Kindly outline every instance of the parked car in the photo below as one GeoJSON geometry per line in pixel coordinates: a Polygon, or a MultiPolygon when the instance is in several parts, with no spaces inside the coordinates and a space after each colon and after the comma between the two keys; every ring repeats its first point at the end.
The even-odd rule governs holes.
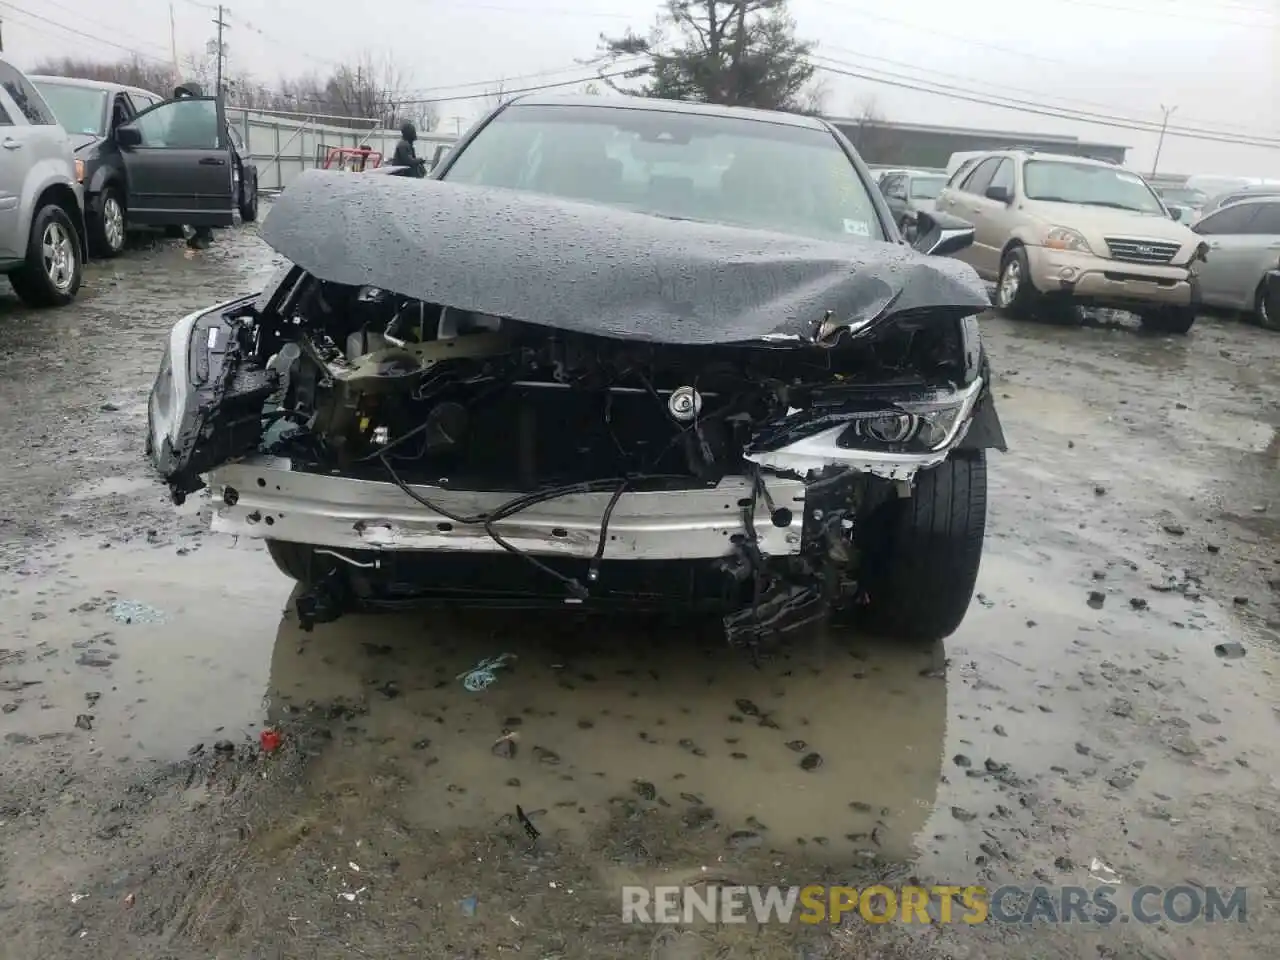
{"type": "Polygon", "coordinates": [[[31,306],[62,306],[73,301],[81,283],[85,249],[82,192],[76,178],[72,140],[29,79],[6,59],[0,59],[0,272],[6,273],[17,296],[31,306]]]}
{"type": "Polygon", "coordinates": [[[1164,332],[1188,333],[1197,315],[1194,270],[1207,246],[1186,226],[1175,221],[1142,177],[1105,161],[1019,150],[988,152],[954,176],[937,199],[937,209],[975,224],[975,242],[956,256],[973,265],[981,277],[997,282],[996,305],[1014,316],[1029,316],[1045,309],[1075,304],[1118,308],[1136,313],[1146,328],[1164,332]]]}
{"type": "Polygon", "coordinates": [[[1203,209],[1209,199],[1202,191],[1181,187],[1153,187],[1156,193],[1169,211],[1180,222],[1190,225],[1202,216],[1203,209]]]}
{"type": "Polygon", "coordinates": [[[167,100],[149,91],[112,83],[37,75],[32,80],[76,142],[76,171],[84,186],[90,247],[96,256],[113,257],[123,251],[127,231],[136,227],[231,226],[234,206],[246,221],[257,217],[257,173],[245,157],[234,130],[225,122],[220,105],[211,97],[185,96],[167,100]]]}
{"type": "Polygon", "coordinates": [[[1210,198],[1201,208],[1200,215],[1200,220],[1225,207],[1248,199],[1280,196],[1280,185],[1252,185],[1218,194],[1210,198]]]}
{"type": "MultiPolygon", "coordinates": [[[[208,482],[215,504],[213,529],[263,538],[279,569],[305,585],[295,604],[304,628],[354,607],[374,609],[427,600],[565,609],[670,606],[719,610],[731,642],[754,646],[838,614],[890,636],[936,640],[956,629],[969,606],[982,551],[987,491],[986,449],[1005,449],[976,316],[990,303],[971,267],[906,246],[866,168],[840,132],[820,118],[652,99],[530,96],[501,105],[470,131],[426,180],[308,171],[293,181],[263,225],[263,239],[290,262],[263,292],[195,312],[174,325],[150,399],[148,454],[178,501],[208,482]]],[[[973,240],[970,226],[938,213],[916,247],[944,255],[973,240]]]]}
{"type": "Polygon", "coordinates": [[[935,201],[948,180],[945,174],[900,173],[888,176],[880,182],[880,188],[894,217],[898,228],[910,242],[917,230],[917,216],[922,211],[933,212],[936,208],[935,201]]]}
{"type": "Polygon", "coordinates": [[[1273,311],[1274,302],[1267,297],[1267,276],[1280,265],[1280,196],[1257,196],[1231,204],[1203,218],[1192,229],[1209,243],[1206,258],[1198,271],[1201,296],[1205,306],[1250,313],[1263,327],[1280,330],[1280,315],[1273,311]]]}

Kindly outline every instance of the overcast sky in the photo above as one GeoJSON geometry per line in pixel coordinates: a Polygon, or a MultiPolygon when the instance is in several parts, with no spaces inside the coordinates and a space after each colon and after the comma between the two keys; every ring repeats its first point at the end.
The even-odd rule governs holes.
{"type": "MultiPolygon", "coordinates": [[[[1029,109],[1007,109],[829,73],[822,74],[829,114],[859,115],[870,102],[887,119],[1016,131],[1072,134],[1096,142],[1129,145],[1131,166],[1149,172],[1157,139],[1154,133],[1040,115],[1029,110],[1075,109],[1095,116],[1159,123],[1162,107],[1175,107],[1160,163],[1160,171],[1280,177],[1280,0],[905,0],[891,5],[873,0],[791,0],[800,36],[815,40],[826,63],[900,83],[933,82],[965,97],[1021,99],[1029,109]],[[1178,136],[1177,127],[1195,127],[1228,140],[1241,137],[1274,142],[1276,146],[1246,146],[1178,136]]],[[[651,26],[659,4],[642,0],[405,0],[394,3],[341,0],[234,0],[228,7],[230,66],[271,87],[283,75],[325,70],[366,53],[391,56],[426,97],[461,97],[482,92],[486,82],[505,77],[507,89],[589,76],[591,69],[573,65],[598,54],[598,34],[651,26]]],[[[202,53],[214,30],[212,8],[195,0],[0,0],[4,53],[26,68],[43,57],[68,55],[112,59],[134,52],[159,60],[171,60],[170,9],[180,58],[202,53]]],[[[438,104],[445,127],[468,122],[483,109],[483,101],[471,98],[438,104]]]]}

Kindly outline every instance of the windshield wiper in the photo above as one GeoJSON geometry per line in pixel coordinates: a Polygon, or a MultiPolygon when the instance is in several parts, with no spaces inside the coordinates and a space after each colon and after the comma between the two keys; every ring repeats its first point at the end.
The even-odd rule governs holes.
{"type": "Polygon", "coordinates": [[[1090,205],[1099,206],[1132,212],[1147,213],[1144,209],[1108,201],[1094,200],[1096,201],[1081,201],[1085,205],[1090,205]]]}

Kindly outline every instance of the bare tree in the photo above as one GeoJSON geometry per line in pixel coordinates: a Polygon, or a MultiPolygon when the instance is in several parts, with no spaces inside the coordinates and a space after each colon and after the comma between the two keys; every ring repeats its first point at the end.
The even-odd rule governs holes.
{"type": "Polygon", "coordinates": [[[490,89],[486,89],[483,100],[484,108],[486,112],[497,108],[513,98],[505,92],[506,88],[505,79],[499,79],[496,85],[490,89]]]}
{"type": "MultiPolygon", "coordinates": [[[[423,130],[433,129],[439,122],[435,103],[413,95],[410,77],[388,56],[364,55],[352,65],[340,65],[325,77],[315,73],[281,79],[273,89],[244,72],[224,72],[223,83],[229,105],[268,112],[303,113],[330,117],[330,123],[368,129],[371,120],[380,126],[396,127],[407,119],[423,130]]],[[[178,82],[196,83],[211,93],[215,83],[215,65],[208,56],[186,56],[177,74],[170,67],[136,59],[107,63],[66,58],[39,63],[35,73],[109,81],[143,88],[168,97],[178,82]]]]}
{"type": "Polygon", "coordinates": [[[44,75],[79,78],[116,83],[141,88],[166,97],[171,94],[175,85],[175,72],[172,67],[152,61],[144,61],[136,58],[107,63],[64,57],[39,62],[31,72],[37,75],[44,75]]]}
{"type": "Polygon", "coordinates": [[[896,155],[900,147],[900,140],[888,123],[874,95],[869,95],[856,102],[854,114],[856,121],[852,127],[845,126],[846,134],[865,161],[869,163],[887,163],[896,162],[896,155]]]}

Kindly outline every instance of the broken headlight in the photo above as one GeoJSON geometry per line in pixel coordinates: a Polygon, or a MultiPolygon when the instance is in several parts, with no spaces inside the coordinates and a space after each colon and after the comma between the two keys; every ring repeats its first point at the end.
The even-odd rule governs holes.
{"type": "Polygon", "coordinates": [[[837,446],[846,449],[872,449],[911,453],[926,453],[944,446],[951,441],[961,424],[961,417],[968,407],[964,395],[951,395],[943,399],[922,401],[906,401],[894,404],[894,408],[855,414],[837,440],[837,446]]]}

